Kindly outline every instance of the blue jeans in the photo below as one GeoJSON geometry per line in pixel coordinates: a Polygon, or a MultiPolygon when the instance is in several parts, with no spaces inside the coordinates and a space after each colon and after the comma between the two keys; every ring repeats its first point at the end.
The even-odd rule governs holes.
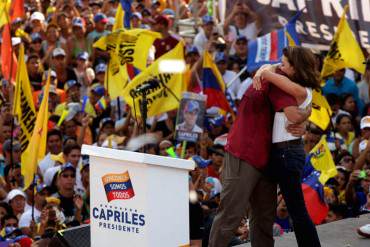
{"type": "Polygon", "coordinates": [[[317,247],[321,246],[316,229],[307,211],[304,200],[301,184],[302,172],[305,162],[305,154],[303,149],[303,145],[288,145],[287,147],[283,148],[272,147],[271,164],[274,176],[278,183],[283,197],[286,203],[289,214],[293,222],[293,226],[297,242],[299,247],[317,247]]]}

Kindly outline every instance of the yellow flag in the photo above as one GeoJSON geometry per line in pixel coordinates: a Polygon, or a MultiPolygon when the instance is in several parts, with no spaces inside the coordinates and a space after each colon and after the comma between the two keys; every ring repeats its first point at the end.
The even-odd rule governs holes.
{"type": "Polygon", "coordinates": [[[321,90],[317,89],[314,89],[313,92],[312,100],[312,104],[315,106],[319,106],[324,108],[327,109],[328,113],[331,117],[332,113],[332,111],[330,106],[326,99],[322,94],[321,90]]]}
{"type": "Polygon", "coordinates": [[[31,86],[28,75],[24,55],[24,47],[21,43],[19,50],[18,64],[16,78],[16,85],[13,106],[13,114],[17,117],[19,124],[21,128],[20,138],[22,154],[22,161],[23,159],[23,154],[27,147],[31,138],[34,129],[36,118],[36,113],[32,95],[31,86]]]}
{"type": "Polygon", "coordinates": [[[320,141],[310,152],[311,158],[310,160],[312,165],[316,170],[321,172],[321,174],[319,178],[319,181],[323,184],[325,184],[328,179],[333,177],[337,175],[337,170],[331,154],[328,145],[326,141],[326,135],[323,135],[320,141]]]}
{"type": "Polygon", "coordinates": [[[338,28],[335,34],[328,53],[324,60],[323,68],[321,73],[322,77],[330,76],[331,75],[338,70],[348,67],[356,70],[363,75],[365,71],[365,64],[363,64],[365,58],[361,49],[353,34],[345,16],[348,9],[348,5],[347,4],[338,25],[338,28]]]}
{"type": "Polygon", "coordinates": [[[31,138],[30,143],[24,153],[25,160],[22,155],[22,161],[21,172],[24,178],[24,188],[28,188],[30,186],[37,171],[38,161],[44,158],[46,151],[46,143],[48,127],[48,119],[49,115],[48,108],[49,93],[50,85],[50,76],[51,74],[49,69],[47,82],[43,92],[43,97],[37,116],[35,127],[31,138]]]}
{"type": "Polygon", "coordinates": [[[135,67],[140,70],[144,70],[146,68],[148,55],[151,47],[155,39],[162,37],[159,33],[143,29],[137,29],[125,30],[121,29],[111,33],[106,36],[102,37],[94,43],[93,47],[98,48],[104,50],[111,51],[115,52],[118,56],[120,64],[131,63],[135,67]]]}
{"type": "Polygon", "coordinates": [[[114,32],[115,31],[119,29],[122,29],[123,27],[124,12],[123,11],[122,6],[123,5],[119,4],[115,17],[115,20],[112,31],[114,32]]]}
{"type": "Polygon", "coordinates": [[[0,0],[0,28],[4,25],[8,23],[10,18],[6,15],[8,15],[11,3],[11,0],[0,0]]]}
{"type": "Polygon", "coordinates": [[[329,115],[328,111],[326,108],[313,106],[312,109],[311,116],[310,114],[309,121],[311,122],[318,126],[319,128],[325,131],[328,127],[330,123],[331,119],[329,115]]]}
{"type": "Polygon", "coordinates": [[[136,115],[141,115],[140,110],[140,103],[142,99],[142,95],[140,92],[136,92],[135,90],[145,84],[150,79],[156,78],[157,82],[151,84],[150,88],[147,93],[148,107],[148,117],[154,116],[177,108],[179,105],[179,99],[185,87],[183,84],[184,80],[183,73],[163,73],[159,72],[159,64],[164,60],[170,60],[174,59],[179,60],[184,60],[184,47],[182,42],[179,42],[175,48],[162,56],[136,77],[126,87],[123,94],[126,102],[130,105],[132,110],[136,111],[136,115]]]}

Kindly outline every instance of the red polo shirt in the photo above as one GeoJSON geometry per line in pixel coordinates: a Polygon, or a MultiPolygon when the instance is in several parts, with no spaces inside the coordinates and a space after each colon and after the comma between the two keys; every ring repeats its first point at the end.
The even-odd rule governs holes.
{"type": "Polygon", "coordinates": [[[288,106],[296,106],[297,104],[294,97],[284,92],[272,84],[266,82],[262,84],[262,88],[259,92],[251,86],[244,95],[240,104],[237,117],[228,135],[226,150],[233,155],[247,162],[251,165],[259,169],[264,168],[267,164],[269,159],[271,143],[272,143],[272,129],[274,117],[274,113],[282,110],[288,106]]]}

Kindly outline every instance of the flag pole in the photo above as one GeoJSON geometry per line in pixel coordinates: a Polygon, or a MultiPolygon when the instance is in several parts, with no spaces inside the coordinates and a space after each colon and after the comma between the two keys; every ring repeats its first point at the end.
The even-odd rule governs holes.
{"type": "Polygon", "coordinates": [[[32,189],[32,206],[31,217],[34,222],[35,220],[34,216],[35,200],[35,191],[36,183],[35,179],[36,177],[35,174],[33,178],[32,189]]]}
{"type": "Polygon", "coordinates": [[[236,76],[235,74],[235,77],[226,84],[226,87],[229,88],[240,76],[242,74],[247,70],[247,65],[245,65],[243,69],[238,72],[236,76]]]}
{"type": "Polygon", "coordinates": [[[188,142],[184,140],[182,144],[181,157],[183,159],[184,159],[186,150],[187,143],[188,142]]]}

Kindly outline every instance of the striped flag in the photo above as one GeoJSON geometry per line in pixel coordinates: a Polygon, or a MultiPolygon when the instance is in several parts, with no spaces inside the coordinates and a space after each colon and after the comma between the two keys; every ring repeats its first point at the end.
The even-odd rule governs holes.
{"type": "Polygon", "coordinates": [[[296,20],[299,16],[300,12],[295,16],[282,28],[276,30],[248,43],[248,55],[247,68],[250,73],[256,70],[260,67],[265,64],[273,64],[281,62],[281,60],[283,53],[283,48],[290,46],[294,46],[299,45],[299,41],[298,36],[295,29],[296,20]]]}

